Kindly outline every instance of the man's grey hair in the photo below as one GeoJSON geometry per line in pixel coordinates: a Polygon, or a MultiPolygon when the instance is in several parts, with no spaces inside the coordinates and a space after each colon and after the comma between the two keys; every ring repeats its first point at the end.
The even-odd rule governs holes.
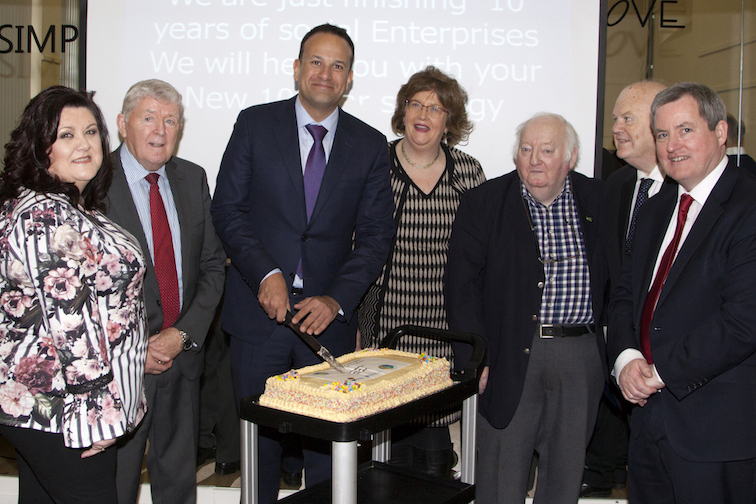
{"type": "Polygon", "coordinates": [[[182,95],[170,84],[164,81],[157,79],[151,79],[138,82],[130,87],[124,98],[121,112],[127,122],[131,113],[143,99],[150,97],[160,102],[174,104],[178,106],[179,110],[179,126],[183,125],[184,109],[182,101],[182,95]]]}
{"type": "Polygon", "coordinates": [[[720,96],[710,88],[702,84],[690,82],[681,82],[671,86],[657,94],[651,106],[651,127],[655,131],[655,117],[658,110],[661,106],[677,101],[686,96],[690,96],[695,99],[698,104],[699,112],[700,116],[706,121],[710,131],[714,131],[719,121],[727,121],[727,115],[726,108],[720,96]]]}
{"type": "Polygon", "coordinates": [[[577,147],[577,155],[575,161],[575,167],[579,159],[580,146],[579,137],[576,131],[569,121],[562,116],[555,113],[541,112],[533,116],[529,119],[517,126],[515,133],[516,139],[513,150],[513,162],[517,164],[518,155],[524,129],[533,121],[542,118],[549,118],[558,121],[563,127],[565,139],[565,162],[569,161],[572,155],[573,150],[577,147]]]}

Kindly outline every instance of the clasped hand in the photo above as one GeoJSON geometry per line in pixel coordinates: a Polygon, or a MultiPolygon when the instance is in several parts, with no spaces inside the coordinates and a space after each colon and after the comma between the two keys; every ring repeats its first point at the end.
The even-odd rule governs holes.
{"type": "Polygon", "coordinates": [[[634,359],[623,368],[617,381],[625,399],[634,404],[638,404],[641,407],[645,405],[649,397],[665,386],[656,376],[653,367],[644,359],[634,359]]]}

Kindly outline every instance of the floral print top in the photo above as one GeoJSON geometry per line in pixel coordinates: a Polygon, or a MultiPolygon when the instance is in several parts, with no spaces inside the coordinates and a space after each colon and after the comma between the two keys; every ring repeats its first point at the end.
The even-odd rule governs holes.
{"type": "Polygon", "coordinates": [[[98,212],[88,212],[72,206],[64,196],[23,190],[17,199],[6,201],[0,208],[0,424],[63,434],[65,445],[72,448],[84,448],[97,441],[115,438],[134,428],[144,416],[146,405],[142,383],[148,340],[146,315],[142,291],[145,263],[139,244],[134,237],[98,212]]]}

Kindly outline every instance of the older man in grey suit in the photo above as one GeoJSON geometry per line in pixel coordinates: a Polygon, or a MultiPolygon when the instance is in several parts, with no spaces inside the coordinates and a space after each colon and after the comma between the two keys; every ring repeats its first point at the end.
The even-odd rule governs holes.
{"type": "Polygon", "coordinates": [[[111,155],[114,165],[113,182],[108,194],[109,216],[138,239],[146,256],[150,257],[144,288],[150,333],[146,366],[145,386],[149,410],[143,422],[118,448],[117,485],[119,504],[134,504],[137,499],[142,462],[148,437],[150,442],[147,463],[154,504],[196,502],[196,460],[199,407],[199,380],[203,365],[202,346],[223,290],[225,255],[210,218],[210,197],[205,172],[201,167],[173,156],[183,117],[181,95],[168,83],[156,80],[138,82],[127,92],[117,124],[124,143],[111,155]]]}

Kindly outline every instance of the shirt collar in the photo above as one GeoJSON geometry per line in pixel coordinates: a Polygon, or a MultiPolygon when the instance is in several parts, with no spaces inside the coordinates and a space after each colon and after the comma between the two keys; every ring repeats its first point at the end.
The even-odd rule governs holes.
{"type": "Polygon", "coordinates": [[[647,175],[640,170],[636,170],[637,180],[641,180],[643,178],[649,178],[657,182],[664,182],[664,174],[663,176],[660,169],[658,163],[651,172],[647,175]]]}
{"type": "MultiPolygon", "coordinates": [[[[696,201],[703,206],[720,177],[724,172],[729,160],[726,154],[715,169],[710,173],[688,193],[696,201]]],[[[678,198],[686,192],[682,185],[678,185],[678,198]]]]}
{"type": "Polygon", "coordinates": [[[298,128],[303,128],[309,124],[319,124],[326,128],[329,134],[333,134],[335,131],[338,123],[339,107],[338,107],[327,117],[323,121],[317,122],[312,118],[301,103],[299,96],[298,95],[295,101],[295,106],[297,125],[298,128]]]}
{"type": "Polygon", "coordinates": [[[742,146],[740,147],[734,146],[736,147],[730,147],[726,148],[726,154],[729,155],[735,155],[739,154],[742,155],[746,155],[746,151],[745,150],[742,146]]]}
{"type": "MultiPolygon", "coordinates": [[[[126,144],[121,144],[120,155],[121,161],[128,184],[131,185],[143,179],[151,172],[143,167],[130,152],[126,144]]],[[[167,177],[166,173],[165,164],[156,171],[161,177],[167,177]]]]}
{"type": "MultiPolygon", "coordinates": [[[[569,173],[565,179],[564,187],[558,196],[552,201],[551,206],[555,203],[566,194],[571,193],[571,185],[570,178],[569,173]]],[[[522,195],[525,198],[530,202],[537,205],[546,206],[534,199],[527,189],[524,183],[520,179],[520,183],[522,195]]]]}

